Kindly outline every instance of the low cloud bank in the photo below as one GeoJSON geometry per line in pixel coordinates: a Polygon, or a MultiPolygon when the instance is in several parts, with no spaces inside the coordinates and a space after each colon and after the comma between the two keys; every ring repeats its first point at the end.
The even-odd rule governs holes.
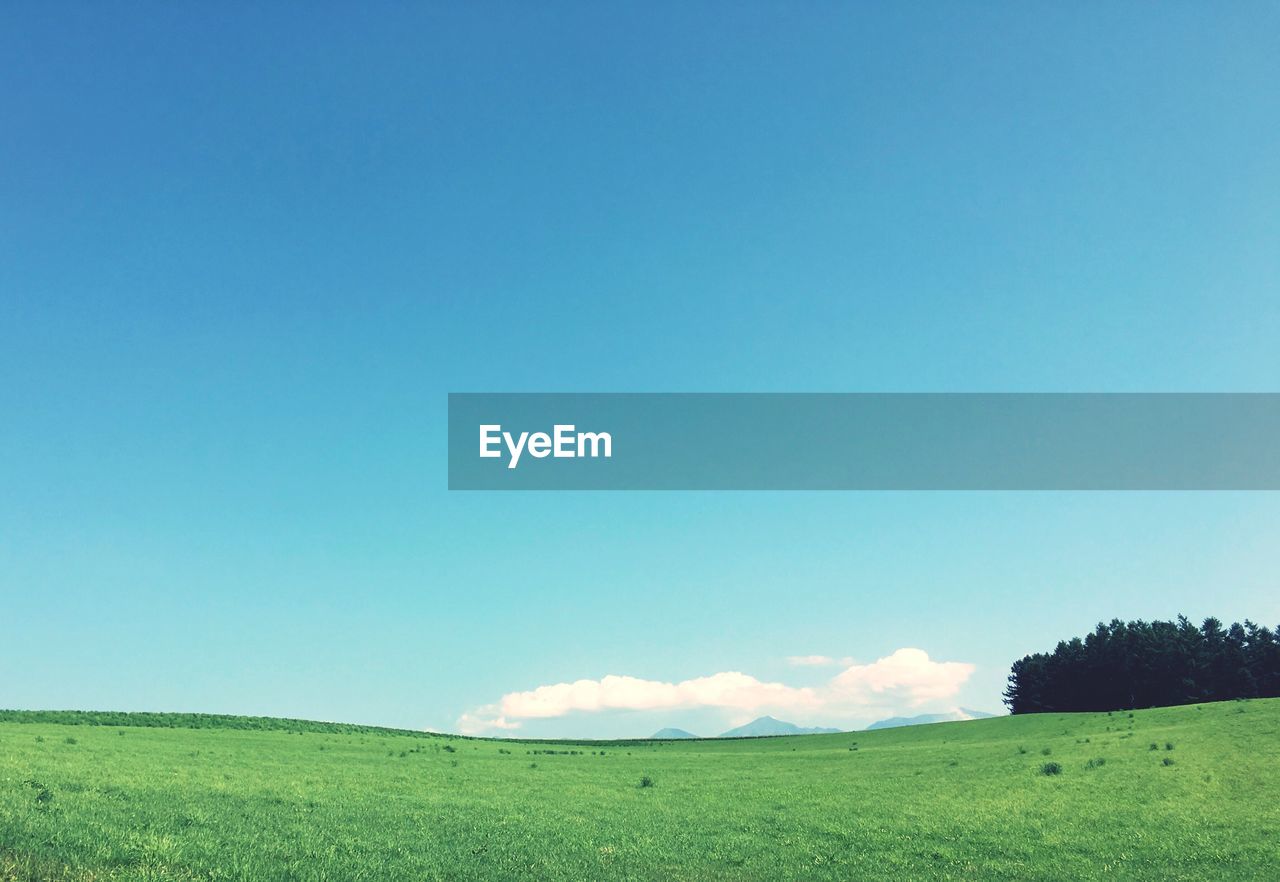
{"type": "Polygon", "coordinates": [[[810,667],[823,667],[840,666],[847,667],[854,664],[854,660],[850,657],[839,658],[823,655],[805,655],[803,656],[789,656],[786,660],[791,666],[810,667]]]}
{"type": "Polygon", "coordinates": [[[922,649],[904,648],[868,664],[852,664],[850,659],[835,659],[824,656],[794,656],[787,660],[797,666],[844,666],[827,684],[819,687],[796,687],[777,682],[766,682],[741,672],[727,671],[674,683],[616,675],[541,686],[531,690],[507,693],[494,703],[474,709],[457,720],[460,732],[467,734],[517,730],[525,720],[554,718],[576,713],[629,710],[719,709],[740,713],[791,713],[806,717],[847,715],[872,706],[917,707],[927,702],[954,696],[976,668],[970,663],[933,661],[922,649]]]}

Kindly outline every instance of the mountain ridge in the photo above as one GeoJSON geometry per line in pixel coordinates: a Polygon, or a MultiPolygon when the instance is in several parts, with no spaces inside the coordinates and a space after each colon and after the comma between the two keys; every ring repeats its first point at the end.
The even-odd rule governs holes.
{"type": "Polygon", "coordinates": [[[835,734],[844,731],[836,728],[816,727],[803,727],[765,715],[741,726],[733,728],[723,733],[717,737],[726,738],[755,737],[767,737],[787,735],[814,734],[835,734]]]}
{"type": "Polygon", "coordinates": [[[942,722],[952,722],[991,718],[996,715],[985,712],[960,707],[951,711],[940,713],[922,714],[911,717],[892,717],[877,721],[867,726],[865,731],[920,725],[925,725],[942,722]]]}

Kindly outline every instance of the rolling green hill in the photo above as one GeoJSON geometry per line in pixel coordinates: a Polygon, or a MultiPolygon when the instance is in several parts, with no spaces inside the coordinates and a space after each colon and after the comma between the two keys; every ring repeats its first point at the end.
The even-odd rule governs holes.
{"type": "Polygon", "coordinates": [[[151,715],[130,726],[120,715],[4,714],[0,726],[0,880],[186,880],[665,879],[1274,879],[1280,844],[1280,700],[1257,700],[1108,714],[1031,715],[864,732],[760,739],[561,743],[476,740],[294,721],[151,715]],[[259,723],[218,726],[216,719],[259,723]]]}

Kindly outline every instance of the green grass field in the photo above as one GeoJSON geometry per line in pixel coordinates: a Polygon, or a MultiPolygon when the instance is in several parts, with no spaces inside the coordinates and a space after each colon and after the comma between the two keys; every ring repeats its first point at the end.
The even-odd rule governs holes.
{"type": "Polygon", "coordinates": [[[1277,879],[1280,869],[1280,699],[1106,714],[1037,715],[848,734],[722,741],[570,743],[490,741],[319,725],[307,731],[57,724],[9,712],[0,723],[0,880],[107,880],[732,879],[1277,879]]]}

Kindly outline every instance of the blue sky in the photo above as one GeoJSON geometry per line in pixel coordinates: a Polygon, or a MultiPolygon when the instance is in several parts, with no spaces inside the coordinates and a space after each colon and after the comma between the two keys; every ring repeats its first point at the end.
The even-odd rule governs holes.
{"type": "MultiPolygon", "coordinates": [[[[953,693],[918,703],[902,688],[778,716],[856,726],[881,713],[960,705],[993,711],[1010,661],[1112,617],[1208,616],[1280,622],[1280,502],[1273,493],[451,494],[444,489],[448,391],[1276,391],[1280,384],[1280,76],[1274,5],[1050,6],[515,5],[221,8],[178,4],[4,8],[0,20],[0,598],[0,705],[262,713],[446,729],[513,692],[614,674],[669,684],[736,670],[764,682],[820,689],[841,669],[795,668],[785,658],[819,653],[869,666],[906,646],[973,669],[953,693]]],[[[535,735],[637,735],[667,724],[711,734],[760,710],[685,703],[678,707],[523,719],[520,731],[535,735]]]]}

